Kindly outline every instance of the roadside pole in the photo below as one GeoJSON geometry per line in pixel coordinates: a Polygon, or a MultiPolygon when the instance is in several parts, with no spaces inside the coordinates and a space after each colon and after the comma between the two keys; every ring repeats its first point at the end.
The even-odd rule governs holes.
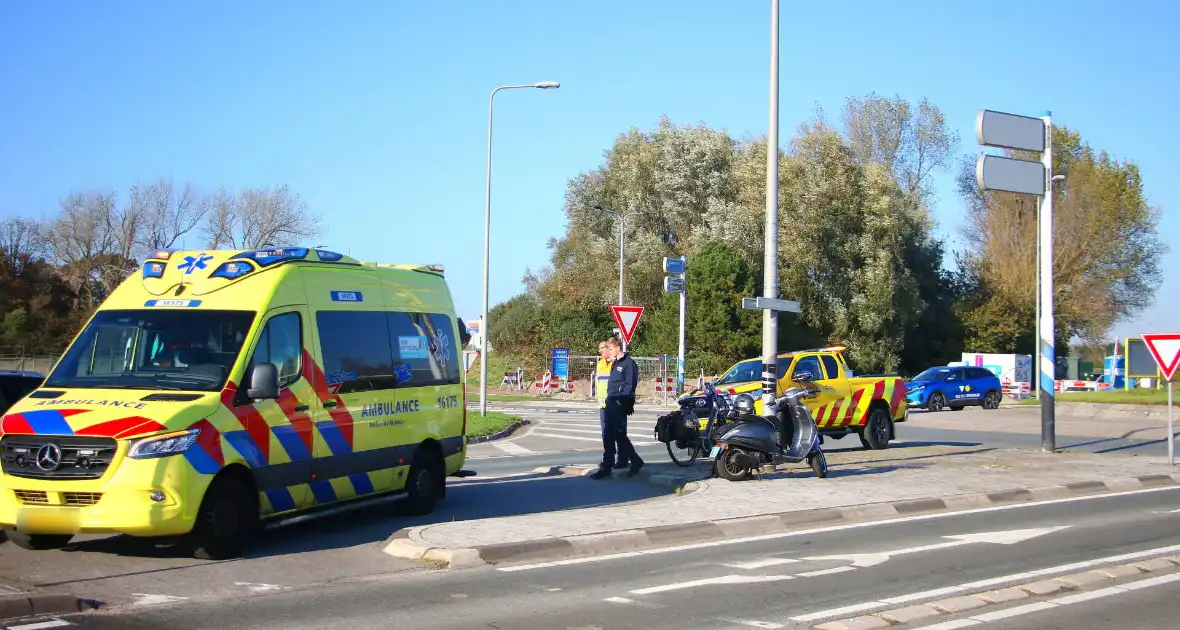
{"type": "Polygon", "coordinates": [[[1142,333],[1142,338],[1159,369],[1161,377],[1168,382],[1168,460],[1169,466],[1175,466],[1174,440],[1175,430],[1173,413],[1173,383],[1177,370],[1180,365],[1180,333],[1142,333]]]}
{"type": "Polygon", "coordinates": [[[676,374],[675,390],[677,398],[682,393],[685,377],[686,329],[686,294],[687,290],[686,273],[686,256],[676,258],[664,257],[663,262],[663,270],[665,274],[664,284],[665,292],[679,294],[679,339],[676,374]]]}
{"type": "Polygon", "coordinates": [[[1052,134],[1051,113],[1045,112],[1038,118],[981,109],[977,116],[976,127],[977,140],[979,145],[1041,153],[1040,162],[983,154],[979,156],[976,166],[977,183],[982,191],[998,191],[1037,196],[1040,200],[1038,216],[1038,303],[1039,307],[1037,356],[1042,427],[1042,451],[1055,453],[1055,422],[1054,393],[1055,371],[1053,282],[1052,185],[1052,134]]]}
{"type": "MultiPolygon", "coordinates": [[[[779,158],[778,130],[779,116],[779,26],[780,0],[771,0],[770,66],[769,87],[769,118],[768,123],[764,250],[764,276],[763,297],[770,300],[777,300],[779,292],[778,283],[778,174],[779,158]]],[[[773,403],[776,394],[777,328],[777,313],[768,307],[763,314],[762,367],[762,392],[763,408],[767,409],[773,403]]]]}

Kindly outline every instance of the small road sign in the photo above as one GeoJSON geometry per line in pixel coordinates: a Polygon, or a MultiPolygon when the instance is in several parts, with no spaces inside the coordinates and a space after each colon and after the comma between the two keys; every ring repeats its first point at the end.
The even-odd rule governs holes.
{"type": "Polygon", "coordinates": [[[618,305],[614,305],[610,307],[613,316],[626,343],[630,343],[638,322],[644,310],[643,306],[618,305]]]}
{"type": "Polygon", "coordinates": [[[1045,168],[1042,163],[985,154],[981,154],[977,159],[976,172],[978,185],[984,190],[992,190],[1034,195],[1045,195],[1045,168]]]}
{"type": "Polygon", "coordinates": [[[681,258],[664,257],[663,260],[663,268],[665,273],[674,274],[683,274],[685,271],[685,260],[681,258]]]}
{"type": "Polygon", "coordinates": [[[977,116],[976,127],[977,140],[980,145],[1037,152],[1043,152],[1045,148],[1045,124],[1042,119],[1005,113],[991,110],[981,110],[977,116]]]}
{"type": "Polygon", "coordinates": [[[756,298],[743,298],[742,305],[743,309],[762,310],[769,310],[798,313],[801,311],[801,303],[797,301],[776,299],[761,297],[756,298]]]}
{"type": "Polygon", "coordinates": [[[1163,376],[1164,380],[1170,382],[1174,379],[1177,369],[1180,365],[1180,333],[1143,333],[1142,338],[1163,376]]]}
{"type": "Polygon", "coordinates": [[[685,289],[685,282],[682,277],[672,276],[665,276],[664,289],[668,293],[682,293],[685,289]]]}

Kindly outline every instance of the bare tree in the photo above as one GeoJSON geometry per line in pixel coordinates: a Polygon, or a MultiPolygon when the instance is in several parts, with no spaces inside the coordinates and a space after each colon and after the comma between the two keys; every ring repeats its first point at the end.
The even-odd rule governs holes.
{"type": "Polygon", "coordinates": [[[170,248],[182,237],[196,228],[205,216],[206,207],[202,204],[195,187],[190,183],[185,183],[178,191],[171,180],[160,179],[155,183],[142,187],[135,186],[130,190],[128,203],[123,215],[133,217],[133,222],[141,226],[135,244],[144,253],[160,249],[170,248]]]}
{"type": "Polygon", "coordinates": [[[43,228],[44,239],[48,252],[57,265],[63,278],[88,304],[78,305],[87,308],[97,303],[95,285],[104,281],[104,265],[109,262],[109,254],[115,252],[117,246],[112,229],[115,223],[115,194],[104,191],[73,192],[60,202],[60,214],[43,228]]]}
{"type": "Polygon", "coordinates": [[[290,190],[289,186],[285,184],[272,189],[263,188],[243,190],[235,199],[222,190],[203,201],[207,214],[206,233],[210,248],[251,249],[290,244],[322,234],[320,216],[310,210],[309,206],[290,190]]]}
{"type": "Polygon", "coordinates": [[[22,271],[24,258],[36,258],[44,255],[44,243],[40,233],[40,228],[36,222],[20,217],[12,217],[0,222],[0,252],[17,274],[22,271]]]}

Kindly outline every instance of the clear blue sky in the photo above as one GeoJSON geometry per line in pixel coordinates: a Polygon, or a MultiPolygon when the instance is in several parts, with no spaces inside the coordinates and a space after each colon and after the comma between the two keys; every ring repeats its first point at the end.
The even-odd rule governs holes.
{"type": "MultiPolygon", "coordinates": [[[[546,240],[564,232],[563,195],[568,178],[598,165],[616,135],[632,126],[651,128],[664,113],[678,123],[704,122],[740,137],[766,133],[769,1],[668,0],[573,2],[510,0],[454,3],[397,1],[152,3],[137,1],[70,3],[0,0],[0,214],[44,215],[74,188],[125,188],[163,176],[209,188],[289,184],[329,219],[328,245],[366,260],[445,263],[461,315],[474,319],[480,305],[487,93],[498,84],[560,80],[560,91],[512,91],[497,97],[493,195],[493,304],[519,292],[522,272],[547,263],[546,240]]],[[[1152,203],[1180,208],[1175,152],[1180,143],[1174,112],[1178,101],[1179,9],[1166,3],[864,1],[832,3],[782,2],[781,122],[784,143],[817,103],[835,114],[845,97],[875,92],[938,103],[963,137],[962,152],[974,152],[973,122],[980,107],[1031,114],[1050,108],[1056,121],[1078,129],[1093,146],[1140,163],[1152,203]],[[1050,46],[1037,42],[1041,31],[1054,34],[1050,46]]],[[[1154,307],[1115,332],[1179,328],[1180,278],[1169,272],[1154,307]]],[[[962,208],[946,176],[941,179],[936,215],[943,233],[956,232],[962,208]]],[[[1159,228],[1167,240],[1180,238],[1180,224],[1171,213],[1159,228]]],[[[1175,271],[1180,247],[1164,261],[1175,271]]]]}

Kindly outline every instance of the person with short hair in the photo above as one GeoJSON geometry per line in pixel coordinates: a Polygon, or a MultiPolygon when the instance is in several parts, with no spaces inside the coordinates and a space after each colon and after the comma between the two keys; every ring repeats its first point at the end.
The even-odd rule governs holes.
{"type": "Polygon", "coordinates": [[[616,338],[607,339],[608,350],[614,358],[607,386],[605,414],[606,431],[603,438],[604,454],[600,468],[589,476],[593,479],[600,479],[610,476],[617,454],[620,461],[629,462],[628,476],[634,476],[644,464],[627,435],[626,422],[628,416],[634,413],[635,393],[638,383],[638,367],[635,362],[622,348],[622,343],[616,338]]]}

